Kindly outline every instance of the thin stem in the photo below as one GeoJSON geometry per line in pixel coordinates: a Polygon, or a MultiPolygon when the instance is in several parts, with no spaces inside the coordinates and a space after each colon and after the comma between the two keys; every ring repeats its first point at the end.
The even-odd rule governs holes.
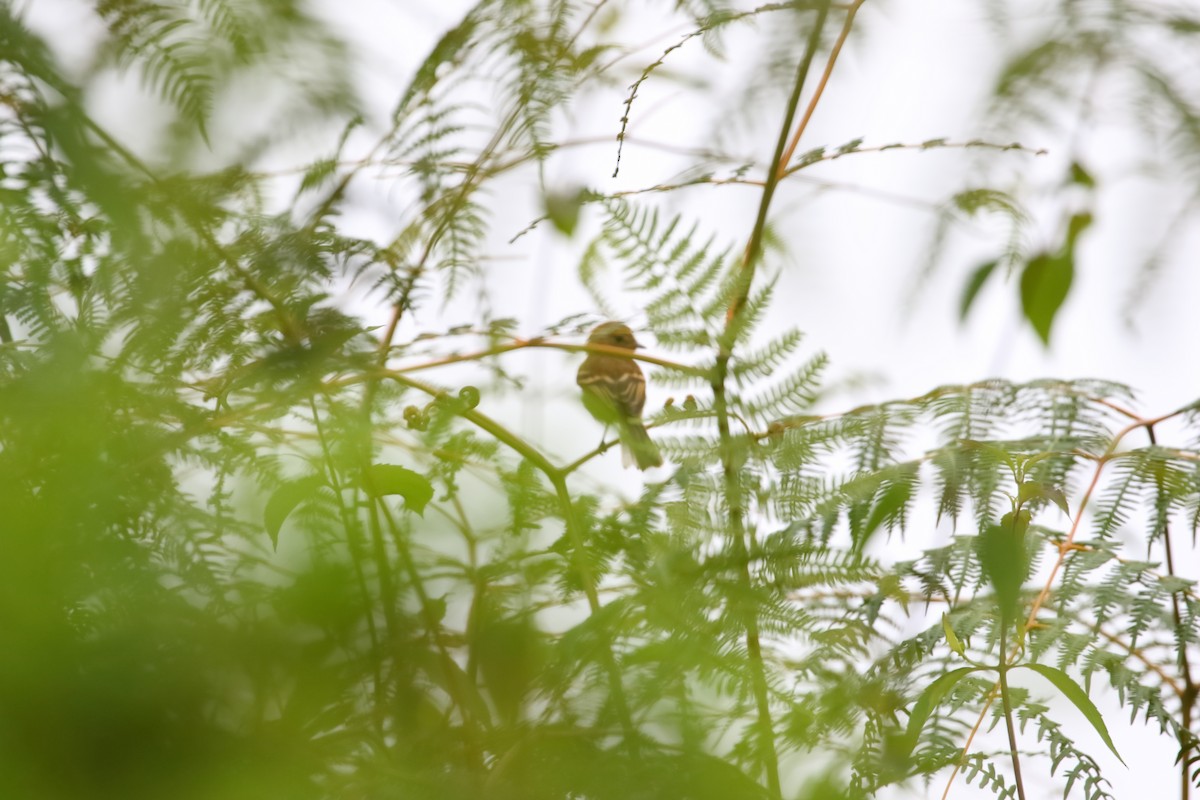
{"type": "Polygon", "coordinates": [[[1115,457],[1118,446],[1129,433],[1142,427],[1151,428],[1158,423],[1182,413],[1183,408],[1155,418],[1137,418],[1116,433],[1103,454],[1097,459],[1091,482],[1080,501],[1066,539],[1058,545],[1059,554],[1038,596],[1032,605],[1025,624],[1025,630],[1030,630],[1036,622],[1037,614],[1046,601],[1059,571],[1063,566],[1068,553],[1079,548],[1074,542],[1086,508],[1098,485],[1100,477],[1105,465],[1115,457]]]}
{"type": "Polygon", "coordinates": [[[827,61],[826,66],[818,83],[817,87],[795,132],[783,156],[775,161],[776,169],[781,173],[786,170],[787,165],[790,161],[808,124],[811,119],[822,96],[842,48],[850,32],[857,12],[865,0],[855,0],[848,9],[842,28],[827,61]]]}
{"type": "MultiPolygon", "coordinates": [[[[572,546],[574,565],[580,574],[591,615],[596,615],[601,608],[594,578],[586,558],[585,544],[579,522],[567,487],[565,475],[558,471],[546,474],[556,490],[556,494],[565,517],[565,527],[572,546]]],[[[606,672],[618,721],[625,732],[626,744],[630,754],[636,758],[640,751],[637,735],[623,687],[621,672],[610,645],[601,650],[602,664],[606,672]]]]}
{"type": "MultiPolygon", "coordinates": [[[[575,511],[566,481],[567,473],[555,465],[536,448],[488,416],[474,409],[459,409],[458,414],[519,454],[545,475],[554,487],[571,550],[573,565],[579,575],[590,613],[594,616],[601,610],[595,575],[587,558],[584,533],[575,511]]],[[[623,687],[621,672],[611,648],[604,648],[602,658],[616,712],[630,753],[635,756],[639,753],[637,735],[623,687]]],[[[423,392],[435,397],[446,397],[445,392],[396,372],[383,372],[378,376],[389,378],[400,384],[423,392]]]]}
{"type": "MultiPolygon", "coordinates": [[[[730,424],[731,414],[726,393],[730,362],[742,311],[749,296],[766,226],[769,209],[781,174],[780,167],[792,125],[829,10],[829,3],[820,6],[810,33],[805,52],[798,65],[792,91],[778,138],[770,172],[763,190],[755,223],[740,266],[739,287],[727,310],[725,331],[721,339],[711,379],[720,445],[724,489],[729,510],[730,540],[735,560],[740,564],[739,581],[746,590],[753,589],[753,578],[749,566],[749,546],[741,476],[730,424]]],[[[770,691],[763,657],[757,610],[750,600],[740,604],[739,610],[744,629],[751,683],[756,707],[758,735],[768,788],[773,798],[782,798],[782,792],[773,721],[770,706],[770,691]]]]}
{"type": "Polygon", "coordinates": [[[363,599],[364,613],[372,648],[371,666],[373,671],[375,702],[375,718],[382,734],[383,722],[382,717],[385,695],[382,672],[380,639],[374,617],[373,599],[362,565],[364,560],[357,522],[344,505],[341,484],[314,400],[310,396],[309,404],[324,458],[323,463],[337,502],[339,512],[346,534],[356,579],[363,599]]]}
{"type": "Polygon", "coordinates": [[[476,777],[481,774],[484,766],[482,750],[476,728],[477,719],[465,697],[458,678],[461,672],[450,653],[442,635],[439,617],[425,588],[409,547],[389,508],[381,498],[375,497],[372,502],[372,518],[376,518],[376,513],[381,513],[386,521],[396,547],[399,559],[417,597],[426,635],[437,651],[445,674],[445,689],[459,710],[463,723],[465,758],[468,768],[476,777]]]}
{"type": "Polygon", "coordinates": [[[487,582],[479,566],[479,540],[472,528],[457,491],[450,494],[450,501],[455,511],[454,515],[443,512],[460,531],[467,546],[467,567],[472,589],[472,594],[466,621],[467,660],[466,671],[469,679],[473,681],[477,680],[478,666],[477,644],[479,636],[480,619],[487,592],[487,582]]]}
{"type": "Polygon", "coordinates": [[[999,686],[995,685],[989,693],[982,709],[962,749],[961,755],[955,765],[948,780],[940,800],[947,800],[951,788],[957,775],[965,762],[969,750],[982,725],[991,706],[999,692],[999,686]]]}
{"type": "Polygon", "coordinates": [[[1010,694],[1007,679],[1008,666],[1007,655],[1006,636],[1009,619],[1003,619],[1001,625],[999,652],[1000,660],[998,669],[999,673],[999,685],[1007,731],[1015,781],[1019,800],[1025,800],[1025,795],[1022,778],[1010,694]]]}
{"type": "MultiPolygon", "coordinates": [[[[1032,605],[1023,627],[1024,632],[1030,630],[1035,626],[1038,614],[1048,598],[1056,577],[1070,552],[1081,549],[1074,541],[1083,517],[1084,511],[1097,488],[1104,466],[1118,455],[1115,451],[1128,433],[1143,427],[1152,432],[1155,425],[1179,415],[1187,410],[1186,406],[1155,418],[1143,418],[1112,403],[1102,403],[1132,419],[1129,423],[1114,435],[1104,453],[1094,459],[1096,463],[1091,481],[1079,504],[1066,539],[1058,544],[1059,554],[1041,590],[1032,605]]],[[[975,734],[986,715],[991,703],[990,698],[981,711],[975,727],[963,750],[964,757],[975,734]]],[[[943,795],[945,800],[959,770],[957,765],[950,777],[943,795]]],[[[1006,658],[1006,650],[1002,636],[1001,657],[1006,658]]],[[[1024,645],[1020,639],[1014,647],[1014,654],[1024,645]]],[[[1194,695],[1190,706],[1185,701],[1184,706],[1191,708],[1195,702],[1194,695]]],[[[993,691],[1001,688],[999,681],[993,691]]]]}
{"type": "Polygon", "coordinates": [[[509,343],[463,354],[458,354],[406,366],[392,368],[391,372],[408,373],[461,363],[478,361],[493,356],[529,348],[544,348],[561,350],[572,353],[589,353],[620,357],[655,365],[687,374],[703,376],[708,372],[701,368],[635,352],[615,346],[591,343],[577,344],[547,341],[541,338],[525,339],[518,338],[509,343]]]}
{"type": "MultiPolygon", "coordinates": [[[[397,601],[397,594],[392,575],[392,566],[388,557],[383,533],[376,514],[370,513],[369,520],[372,536],[371,540],[373,556],[379,577],[380,590],[382,595],[384,616],[388,631],[388,642],[395,642],[399,628],[396,615],[397,601]]],[[[370,478],[369,469],[363,468],[363,482],[370,497],[374,497],[376,493],[370,478]]],[[[356,506],[359,492],[355,490],[356,506]]]]}
{"type": "MultiPolygon", "coordinates": [[[[1183,625],[1178,592],[1173,592],[1171,597],[1172,603],[1172,615],[1176,636],[1182,641],[1179,650],[1179,666],[1184,687],[1180,693],[1180,724],[1183,731],[1179,738],[1180,750],[1178,761],[1180,765],[1181,785],[1180,800],[1189,800],[1191,785],[1189,778],[1190,758],[1193,742],[1187,735],[1191,730],[1192,717],[1198,694],[1197,686],[1193,681],[1189,659],[1187,642],[1183,638],[1183,625]]],[[[1163,538],[1168,576],[1176,576],[1173,549],[1169,524],[1164,518],[1163,527],[1163,538]]],[[[1157,446],[1157,440],[1153,424],[1148,424],[1146,427],[1150,445],[1157,446]]],[[[1160,478],[1158,490],[1161,496],[1163,489],[1160,478]]]]}
{"type": "MultiPolygon", "coordinates": [[[[587,463],[620,443],[620,439],[616,438],[605,442],[566,465],[562,468],[563,474],[571,474],[587,463]]],[[[652,426],[647,426],[648,429],[652,426]]]]}

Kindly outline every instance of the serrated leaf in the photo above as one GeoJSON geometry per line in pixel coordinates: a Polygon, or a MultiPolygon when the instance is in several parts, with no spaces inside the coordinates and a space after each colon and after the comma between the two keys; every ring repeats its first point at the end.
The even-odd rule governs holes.
{"type": "Polygon", "coordinates": [[[864,140],[861,136],[848,142],[838,147],[835,152],[838,156],[855,152],[859,150],[864,140]]]}
{"type": "Polygon", "coordinates": [[[874,532],[885,523],[894,524],[897,519],[901,518],[904,510],[912,499],[914,483],[902,475],[898,479],[889,481],[876,498],[856,543],[857,547],[864,547],[874,532]]]}
{"type": "Polygon", "coordinates": [[[1189,579],[1176,576],[1170,576],[1165,575],[1157,577],[1159,585],[1163,591],[1172,594],[1178,592],[1185,591],[1196,585],[1196,581],[1189,579]]]}
{"type": "Polygon", "coordinates": [[[965,190],[952,197],[950,202],[958,209],[971,217],[981,211],[989,211],[1003,214],[1014,219],[1022,216],[1020,209],[1008,194],[994,189],[981,188],[965,190]]]}
{"type": "Polygon", "coordinates": [[[309,498],[322,487],[327,485],[325,476],[317,474],[283,483],[274,491],[268,500],[264,512],[264,524],[272,543],[273,549],[277,548],[278,534],[283,524],[294,509],[302,502],[309,498]]]}
{"type": "Polygon", "coordinates": [[[615,49],[613,45],[594,45],[578,52],[574,58],[574,68],[578,71],[582,71],[587,69],[593,65],[601,56],[615,49]]]}
{"type": "Polygon", "coordinates": [[[305,192],[320,185],[334,174],[337,164],[336,159],[328,158],[315,162],[306,169],[301,180],[300,192],[305,192]]]}
{"type": "Polygon", "coordinates": [[[1044,344],[1048,346],[1052,326],[1055,318],[1069,292],[1073,279],[1074,270],[1073,253],[1068,250],[1058,256],[1045,253],[1034,256],[1026,265],[1020,278],[1020,293],[1023,313],[1044,344]]]}
{"type": "Polygon", "coordinates": [[[980,265],[972,272],[965,285],[960,304],[960,322],[964,320],[983,286],[997,266],[999,261],[993,260],[980,265]]]}
{"type": "Polygon", "coordinates": [[[1124,766],[1125,763],[1116,749],[1101,715],[1084,690],[1062,670],[1043,664],[1028,663],[1019,665],[1013,669],[1020,667],[1027,668],[1041,675],[1049,681],[1080,710],[1108,747],[1124,766]]]}
{"type": "Polygon", "coordinates": [[[429,480],[417,472],[397,465],[383,464],[373,464],[368,468],[363,487],[373,496],[399,495],[404,498],[406,507],[419,515],[423,515],[424,509],[433,496],[433,487],[429,480]]]}
{"type": "Polygon", "coordinates": [[[797,160],[797,168],[803,167],[822,160],[825,156],[825,148],[819,147],[801,154],[797,160]]]}

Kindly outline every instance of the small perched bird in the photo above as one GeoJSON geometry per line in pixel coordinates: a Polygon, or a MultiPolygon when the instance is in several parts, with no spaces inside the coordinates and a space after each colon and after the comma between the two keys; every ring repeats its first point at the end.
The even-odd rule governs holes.
{"type": "MultiPolygon", "coordinates": [[[[615,355],[589,353],[577,374],[577,383],[582,390],[584,405],[592,416],[604,425],[615,425],[623,448],[623,462],[628,467],[632,462],[641,470],[662,465],[662,456],[643,425],[641,416],[645,400],[645,376],[635,360],[615,355]]],[[[605,345],[632,351],[640,347],[630,328],[623,323],[611,321],[598,325],[588,337],[588,344],[605,345]]]]}

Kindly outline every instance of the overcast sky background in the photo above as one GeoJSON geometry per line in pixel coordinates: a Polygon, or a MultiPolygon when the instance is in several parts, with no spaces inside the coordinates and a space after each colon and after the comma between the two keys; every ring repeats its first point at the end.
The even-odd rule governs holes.
{"type": "MultiPolygon", "coordinates": [[[[1133,175],[1147,144],[1124,128],[1090,130],[1082,154],[1101,182],[1118,188],[1102,193],[1095,228],[1083,244],[1075,283],[1046,350],[1021,318],[1015,280],[991,280],[965,324],[958,323],[957,306],[968,271],[995,253],[997,228],[980,220],[977,240],[959,240],[928,281],[918,281],[934,227],[931,209],[984,175],[1013,171],[1031,187],[1058,182],[1070,158],[1067,142],[1047,134],[1021,142],[1049,154],[905,151],[858,155],[821,165],[809,174],[846,188],[822,189],[800,180],[782,186],[771,221],[793,248],[784,262],[772,321],[802,327],[810,349],[831,355],[830,382],[856,385],[823,401],[823,411],[922,393],[938,385],[990,378],[1098,377],[1135,387],[1145,414],[1163,413],[1197,398],[1195,369],[1179,343],[1196,339],[1193,307],[1200,290],[1196,235],[1187,235],[1135,309],[1129,310],[1141,263],[1184,195],[1133,175]]],[[[988,90],[1000,65],[1001,51],[978,2],[867,2],[800,149],[835,146],[863,136],[866,145],[977,138],[988,90]]],[[[575,269],[590,228],[570,242],[549,232],[506,243],[537,214],[538,185],[528,177],[497,205],[492,289],[532,333],[570,313],[595,311],[578,286],[575,269]]],[[[618,178],[612,178],[624,85],[583,105],[566,124],[564,138],[598,138],[602,143],[551,157],[545,170],[549,187],[631,190],[669,181],[690,164],[688,158],[627,144],[618,178]]],[[[1072,708],[1059,710],[1080,747],[1099,759],[1118,799],[1178,792],[1173,743],[1128,718],[1103,691],[1094,691],[1129,770],[1118,764],[1072,708]]],[[[341,19],[372,18],[381,24],[351,28],[362,39],[372,101],[386,108],[426,47],[397,47],[390,31],[407,30],[414,40],[430,42],[459,18],[450,5],[377,2],[341,19]]],[[[574,358],[540,352],[511,358],[513,367],[526,370],[544,401],[512,400],[529,433],[566,458],[593,444],[593,425],[575,405],[574,358]]],[[[723,111],[697,103],[697,95],[672,80],[651,78],[641,88],[631,116],[631,135],[645,141],[698,143],[723,111]]],[[[665,208],[705,220],[725,243],[740,249],[751,227],[759,195],[749,187],[699,187],[656,199],[665,208]]],[[[704,75],[731,98],[756,60],[753,46],[762,29],[728,37],[729,62],[717,63],[695,42],[684,46],[667,62],[678,73],[704,75]]],[[[628,59],[630,79],[687,31],[677,26],[629,20],[627,40],[646,44],[628,59]]],[[[642,481],[612,455],[589,471],[593,479],[635,494],[642,481]]],[[[766,161],[783,106],[777,100],[760,116],[757,143],[737,152],[766,161]]],[[[1026,768],[1031,798],[1062,796],[1041,769],[1026,768]]],[[[910,554],[946,530],[888,543],[895,555],[910,554]]],[[[958,777],[952,798],[990,797],[958,777]]],[[[1000,728],[976,745],[1006,750],[1000,728]]],[[[940,781],[910,796],[941,797],[940,781]]],[[[647,409],[659,408],[665,395],[651,387],[647,409]]],[[[1053,694],[1036,680],[1023,682],[1044,698],[1053,694]]],[[[1052,216],[1040,233],[1048,246],[1054,234],[1052,216]]],[[[1179,561],[1197,575],[1195,550],[1179,561]]],[[[638,310],[630,301],[621,311],[636,323],[638,310]]],[[[1021,740],[1026,750],[1041,750],[1030,734],[1021,740]]]]}
{"type": "MultiPolygon", "coordinates": [[[[1185,191],[1147,180],[1134,172],[1150,145],[1124,127],[1087,130],[1080,151],[1103,185],[1096,225],[1083,242],[1074,285],[1047,350],[1020,318],[1015,280],[991,279],[965,325],[957,320],[958,299],[969,271],[996,252],[998,227],[980,220],[975,238],[958,237],[934,273],[919,281],[933,229],[933,208],[984,177],[1012,173],[1032,188],[1058,182],[1071,156],[1068,136],[1048,133],[1021,138],[1023,144],[1049,153],[943,151],[860,154],[821,165],[782,185],[771,220],[792,251],[769,265],[782,273],[771,324],[795,324],[807,333],[808,352],[825,351],[831,356],[830,384],[843,387],[821,402],[823,412],[923,393],[936,386],[989,378],[1098,377],[1131,385],[1146,415],[1162,414],[1197,398],[1194,306],[1200,293],[1197,232],[1186,233],[1137,306],[1129,308],[1141,265],[1185,191]]],[[[865,146],[981,138],[981,113],[1002,55],[980,3],[868,1],[800,149],[837,146],[862,136],[865,146]]],[[[586,211],[580,235],[570,241],[545,227],[510,244],[508,240],[540,213],[537,175],[529,171],[497,183],[487,281],[493,305],[521,321],[520,332],[529,336],[571,313],[594,311],[575,277],[579,254],[597,220],[586,211]]],[[[432,46],[469,5],[460,1],[325,0],[320,12],[354,43],[359,85],[369,122],[352,140],[347,155],[364,154],[381,132],[399,93],[432,46]]],[[[728,62],[717,62],[695,41],[672,54],[668,67],[643,85],[631,116],[630,135],[641,142],[702,144],[726,109],[698,102],[700,95],[670,76],[701,75],[732,103],[757,59],[754,44],[762,28],[728,36],[728,62]]],[[[625,85],[586,95],[561,121],[562,139],[598,138],[597,144],[559,152],[543,168],[547,187],[630,190],[670,181],[691,159],[634,143],[626,145],[619,178],[612,178],[625,85]]],[[[526,392],[491,402],[488,412],[517,421],[529,436],[566,461],[594,445],[600,433],[575,400],[576,357],[543,351],[507,356],[506,365],[531,377],[526,392]]],[[[1173,743],[1102,703],[1129,770],[1114,763],[1093,733],[1075,729],[1077,744],[1100,760],[1118,798],[1177,791],[1173,743]]],[[[691,188],[654,201],[703,221],[726,244],[739,250],[749,233],[759,198],[753,187],[691,188]]],[[[49,38],[69,67],[85,69],[99,28],[74,0],[25,0],[26,19],[49,38]]],[[[95,89],[95,115],[131,143],[152,139],[154,107],[130,80],[114,77],[95,89]]],[[[344,221],[350,228],[388,241],[407,200],[386,182],[367,178],[355,185],[344,221]]],[[[630,80],[687,30],[645,8],[640,17],[619,22],[626,41],[644,44],[622,60],[630,80]]],[[[446,307],[431,303],[408,320],[403,334],[478,321],[473,297],[446,307]]],[[[740,140],[740,154],[767,160],[783,104],[768,100],[740,140]]],[[[623,471],[612,453],[591,467],[586,480],[636,493],[642,477],[623,471]]],[[[328,152],[332,138],[311,137],[294,143],[268,167],[296,166],[328,152]]],[[[1031,240],[1052,243],[1054,217],[1047,217],[1031,240]]],[[[911,551],[931,540],[916,532],[896,548],[911,551]]],[[[1031,1],[1025,23],[1033,29],[1046,18],[1031,1]]],[[[630,298],[619,310],[635,324],[644,321],[630,298]]],[[[667,394],[651,386],[647,410],[660,408],[667,394]]],[[[984,796],[959,781],[951,797],[984,796]]],[[[1197,553],[1179,559],[1196,576],[1197,553]]],[[[916,796],[941,796],[939,782],[916,796]]],[[[1030,797],[1059,796],[1048,788],[1030,797]]]]}

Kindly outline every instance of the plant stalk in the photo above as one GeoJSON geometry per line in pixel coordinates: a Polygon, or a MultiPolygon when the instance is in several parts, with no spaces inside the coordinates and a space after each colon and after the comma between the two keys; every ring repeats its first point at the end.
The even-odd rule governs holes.
{"type": "MultiPolygon", "coordinates": [[[[1186,640],[1179,649],[1179,667],[1183,684],[1183,690],[1180,695],[1180,725],[1183,732],[1179,737],[1180,751],[1179,759],[1180,769],[1180,800],[1190,800],[1191,782],[1189,778],[1190,756],[1195,744],[1189,737],[1194,710],[1198,695],[1198,688],[1192,677],[1186,640]]],[[[1176,572],[1169,524],[1164,519],[1163,528],[1163,538],[1168,575],[1175,576],[1176,572]]],[[[1180,593],[1176,592],[1172,594],[1172,617],[1176,632],[1176,636],[1182,638],[1183,626],[1179,599],[1180,593]]],[[[1147,424],[1147,432],[1150,444],[1156,446],[1157,440],[1153,424],[1147,424]]],[[[1162,482],[1160,478],[1158,489],[1161,498],[1163,490],[1162,482]]]]}
{"type": "Polygon", "coordinates": [[[1016,787],[1019,800],[1025,800],[1025,796],[1018,751],[1013,714],[1007,676],[1009,669],[1006,642],[1007,627],[1011,620],[1004,619],[1001,623],[1001,628],[999,649],[1000,661],[998,666],[1000,690],[1007,731],[1016,787]]]}
{"type": "MultiPolygon", "coordinates": [[[[567,472],[556,466],[537,449],[496,421],[473,408],[458,410],[459,415],[488,433],[526,459],[546,477],[554,487],[564,521],[565,531],[571,546],[573,564],[579,574],[590,613],[595,616],[601,608],[595,577],[586,557],[585,538],[576,514],[566,482],[567,472]]],[[[636,757],[640,750],[636,731],[623,687],[620,670],[611,648],[606,646],[603,651],[602,659],[615,709],[630,754],[636,757]]],[[[383,375],[402,385],[419,390],[434,397],[445,397],[445,392],[399,373],[390,372],[383,375]]]]}
{"type": "MultiPolygon", "coordinates": [[[[740,285],[728,308],[726,322],[711,380],[719,436],[723,478],[729,511],[730,540],[735,560],[740,564],[739,577],[748,595],[752,597],[753,579],[749,567],[750,546],[747,542],[746,510],[743,506],[741,476],[731,432],[729,407],[726,389],[732,352],[742,311],[749,296],[766,226],[769,208],[782,172],[781,167],[804,86],[821,39],[829,8],[828,1],[820,6],[796,75],[769,172],[764,186],[754,227],[744,253],[739,276],[740,285]]],[[[738,609],[744,627],[752,689],[755,702],[760,753],[771,797],[782,798],[782,792],[773,720],[770,708],[770,695],[756,610],[752,604],[738,609]]]]}

